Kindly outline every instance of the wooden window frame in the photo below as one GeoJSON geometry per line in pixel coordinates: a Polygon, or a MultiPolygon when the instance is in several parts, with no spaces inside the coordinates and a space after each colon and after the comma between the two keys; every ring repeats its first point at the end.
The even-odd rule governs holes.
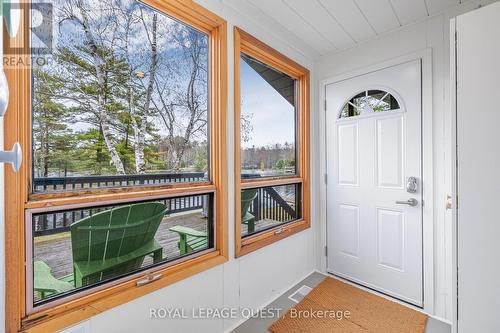
{"type": "MultiPolygon", "coordinates": [[[[10,166],[5,167],[5,222],[6,306],[6,332],[53,332],[181,280],[228,261],[227,209],[227,152],[226,148],[227,90],[227,24],[225,20],[190,0],[141,0],[146,4],[209,35],[210,95],[209,115],[210,129],[210,159],[211,181],[194,184],[176,184],[168,186],[153,186],[98,189],[89,191],[30,194],[31,147],[30,92],[31,70],[22,67],[5,69],[10,91],[10,104],[4,119],[5,146],[10,147],[18,141],[23,149],[23,163],[19,172],[15,173],[10,166]],[[76,205],[94,202],[100,204],[119,201],[142,200],[159,197],[168,197],[209,192],[215,193],[215,247],[187,260],[163,265],[153,271],[162,274],[160,278],[143,286],[137,286],[137,281],[144,278],[144,274],[136,274],[95,292],[31,314],[27,314],[26,303],[26,286],[25,257],[25,210],[30,209],[40,209],[68,205],[76,205]]],[[[21,48],[25,51],[29,50],[29,26],[23,22],[28,22],[28,11],[24,10],[18,35],[12,40],[3,30],[4,41],[21,48]]],[[[19,52],[16,59],[29,60],[28,52],[19,52]]]]}
{"type": "Polygon", "coordinates": [[[310,168],[309,164],[310,120],[309,70],[290,59],[238,27],[234,27],[234,134],[235,140],[234,149],[235,183],[234,187],[235,229],[235,256],[239,257],[259,249],[310,227],[310,168]],[[297,131],[296,142],[298,174],[291,176],[271,177],[241,180],[241,144],[240,121],[241,113],[240,56],[242,52],[251,57],[282,72],[297,80],[297,131]],[[244,189],[271,186],[287,185],[288,184],[301,184],[302,206],[302,213],[300,219],[254,234],[243,239],[241,235],[241,190],[244,189]]]}

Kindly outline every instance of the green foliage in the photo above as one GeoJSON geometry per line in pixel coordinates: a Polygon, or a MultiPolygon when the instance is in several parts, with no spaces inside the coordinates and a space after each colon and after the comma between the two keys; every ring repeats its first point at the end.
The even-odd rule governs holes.
{"type": "Polygon", "coordinates": [[[38,80],[34,86],[34,93],[40,96],[33,104],[33,135],[35,143],[34,149],[39,152],[34,159],[35,166],[38,171],[37,176],[45,177],[50,173],[50,169],[54,167],[61,171],[66,172],[71,165],[64,156],[75,146],[71,136],[71,130],[68,125],[74,122],[73,116],[62,103],[59,103],[50,98],[51,91],[60,89],[62,85],[60,81],[55,77],[41,71],[35,69],[33,74],[38,75],[38,80]]]}
{"type": "Polygon", "coordinates": [[[196,171],[198,172],[202,172],[207,170],[208,153],[207,148],[206,146],[205,149],[200,149],[197,153],[195,159],[194,166],[196,171]]]}
{"type": "Polygon", "coordinates": [[[293,160],[289,160],[283,159],[278,161],[277,161],[273,169],[278,170],[283,170],[287,168],[290,168],[295,167],[295,161],[293,160]]]}
{"type": "Polygon", "coordinates": [[[114,167],[109,163],[110,157],[102,134],[98,129],[92,128],[84,132],[75,134],[78,142],[77,156],[76,157],[78,166],[75,168],[74,172],[80,174],[87,174],[96,175],[113,173],[114,167]]]}

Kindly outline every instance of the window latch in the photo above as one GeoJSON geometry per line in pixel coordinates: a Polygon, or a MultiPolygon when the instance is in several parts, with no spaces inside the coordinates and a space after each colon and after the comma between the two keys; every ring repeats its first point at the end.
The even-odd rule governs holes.
{"type": "Polygon", "coordinates": [[[275,232],[276,235],[283,233],[284,231],[283,227],[279,227],[281,228],[278,228],[275,232]]]}
{"type": "Polygon", "coordinates": [[[150,283],[157,280],[162,276],[161,274],[157,274],[153,275],[151,274],[147,274],[144,279],[137,280],[136,285],[137,286],[142,286],[150,283]]]}

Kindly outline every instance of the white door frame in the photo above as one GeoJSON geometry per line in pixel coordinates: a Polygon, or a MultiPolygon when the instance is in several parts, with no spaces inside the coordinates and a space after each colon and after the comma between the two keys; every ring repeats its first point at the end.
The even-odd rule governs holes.
{"type": "Polygon", "coordinates": [[[456,149],[458,140],[457,135],[457,95],[456,58],[457,46],[455,38],[456,32],[456,18],[452,18],[450,21],[450,91],[450,102],[452,126],[451,140],[453,149],[452,150],[452,159],[453,163],[452,172],[452,242],[452,276],[451,280],[452,284],[452,333],[458,333],[458,208],[456,204],[458,202],[457,181],[457,168],[458,158],[456,149]]]}
{"type": "Polygon", "coordinates": [[[423,287],[424,293],[423,297],[424,303],[423,311],[433,316],[434,310],[434,212],[433,162],[432,83],[432,50],[428,48],[423,50],[398,57],[393,59],[328,78],[319,82],[319,121],[320,125],[319,132],[320,160],[320,174],[324,179],[320,184],[320,238],[319,242],[321,257],[320,268],[323,273],[327,273],[327,261],[325,248],[327,244],[327,214],[326,163],[326,124],[325,91],[327,85],[333,83],[404,63],[413,60],[421,60],[422,65],[422,173],[423,233],[423,287]]]}

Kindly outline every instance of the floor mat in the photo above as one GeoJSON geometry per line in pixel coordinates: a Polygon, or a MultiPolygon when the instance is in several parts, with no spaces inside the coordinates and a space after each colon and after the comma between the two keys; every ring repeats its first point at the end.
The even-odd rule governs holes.
{"type": "Polygon", "coordinates": [[[271,333],[351,333],[358,332],[389,333],[424,333],[427,317],[422,313],[332,278],[326,278],[297,304],[268,328],[271,333]]]}

